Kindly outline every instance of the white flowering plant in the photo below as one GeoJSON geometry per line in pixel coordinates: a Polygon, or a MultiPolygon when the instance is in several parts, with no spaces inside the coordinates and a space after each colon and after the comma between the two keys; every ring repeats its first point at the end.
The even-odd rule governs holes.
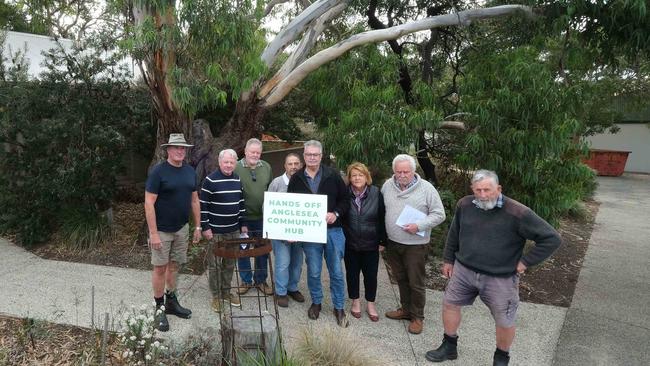
{"type": "Polygon", "coordinates": [[[164,311],[164,306],[158,309],[155,302],[151,305],[143,305],[138,308],[131,306],[131,311],[126,320],[122,322],[122,328],[120,337],[122,348],[122,358],[130,365],[152,365],[159,364],[159,359],[167,348],[154,338],[156,330],[155,323],[156,316],[160,312],[164,311]]]}

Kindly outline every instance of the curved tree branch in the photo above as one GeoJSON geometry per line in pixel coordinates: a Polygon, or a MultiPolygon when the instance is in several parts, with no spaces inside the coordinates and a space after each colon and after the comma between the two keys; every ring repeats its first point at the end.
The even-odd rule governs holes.
{"type": "Polygon", "coordinates": [[[457,13],[443,15],[426,18],[409,23],[380,30],[367,31],[350,37],[316,54],[308,59],[291,72],[287,77],[278,83],[276,87],[267,97],[262,105],[269,107],[278,103],[296,86],[312,72],[321,66],[339,57],[351,49],[365,44],[374,43],[395,39],[415,32],[439,27],[459,25],[466,26],[475,20],[507,16],[519,12],[532,16],[532,11],[530,7],[521,5],[506,5],[489,8],[464,10],[457,13]]]}
{"type": "Polygon", "coordinates": [[[320,0],[311,5],[295,18],[285,27],[279,33],[274,40],[269,43],[263,52],[261,58],[267,67],[271,67],[277,57],[285,47],[294,41],[300,34],[304,32],[308,25],[313,21],[337,5],[343,2],[348,2],[345,0],[320,0]]]}
{"type": "Polygon", "coordinates": [[[304,61],[319,37],[327,27],[327,24],[336,17],[347,7],[347,3],[342,3],[331,9],[318,19],[305,33],[295,51],[289,57],[277,73],[261,87],[257,97],[262,98],[268,94],[277,84],[280,81],[287,77],[294,69],[297,65],[304,61]]]}

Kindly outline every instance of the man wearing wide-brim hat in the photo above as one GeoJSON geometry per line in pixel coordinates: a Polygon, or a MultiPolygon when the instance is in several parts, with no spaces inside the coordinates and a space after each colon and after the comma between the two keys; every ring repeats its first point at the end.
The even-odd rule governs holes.
{"type": "Polygon", "coordinates": [[[196,174],[194,169],[184,161],[189,147],[194,146],[187,143],[182,133],[170,134],[168,142],[161,145],[167,151],[167,159],[154,167],[150,172],[146,182],[145,195],[145,212],[149,235],[149,243],[153,267],[152,283],[156,308],[162,311],[156,311],[156,328],[161,331],[169,331],[169,325],[166,314],[174,315],[186,319],[191,317],[191,310],[183,307],[179,304],[176,294],[176,283],[179,266],[187,261],[187,255],[189,231],[189,216],[191,211],[196,228],[193,228],[193,242],[197,243],[201,238],[200,215],[200,205],[196,185],[196,174]]]}

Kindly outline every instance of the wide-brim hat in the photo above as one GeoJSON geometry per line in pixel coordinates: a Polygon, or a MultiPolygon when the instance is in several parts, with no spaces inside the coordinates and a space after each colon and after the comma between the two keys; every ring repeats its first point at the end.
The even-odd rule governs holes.
{"type": "Polygon", "coordinates": [[[161,147],[172,146],[174,146],[193,147],[195,145],[190,144],[189,145],[185,139],[184,134],[180,133],[171,133],[169,137],[168,143],[162,144],[161,147]]]}

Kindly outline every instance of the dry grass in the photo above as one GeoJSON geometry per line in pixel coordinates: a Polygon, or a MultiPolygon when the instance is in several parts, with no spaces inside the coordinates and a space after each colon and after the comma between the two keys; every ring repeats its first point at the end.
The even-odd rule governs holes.
{"type": "Polygon", "coordinates": [[[303,329],[296,348],[293,357],[299,365],[310,366],[360,366],[381,365],[379,361],[366,354],[364,350],[360,347],[363,345],[346,333],[341,331],[341,328],[324,327],[326,328],[319,328],[317,335],[312,327],[303,329]]]}

